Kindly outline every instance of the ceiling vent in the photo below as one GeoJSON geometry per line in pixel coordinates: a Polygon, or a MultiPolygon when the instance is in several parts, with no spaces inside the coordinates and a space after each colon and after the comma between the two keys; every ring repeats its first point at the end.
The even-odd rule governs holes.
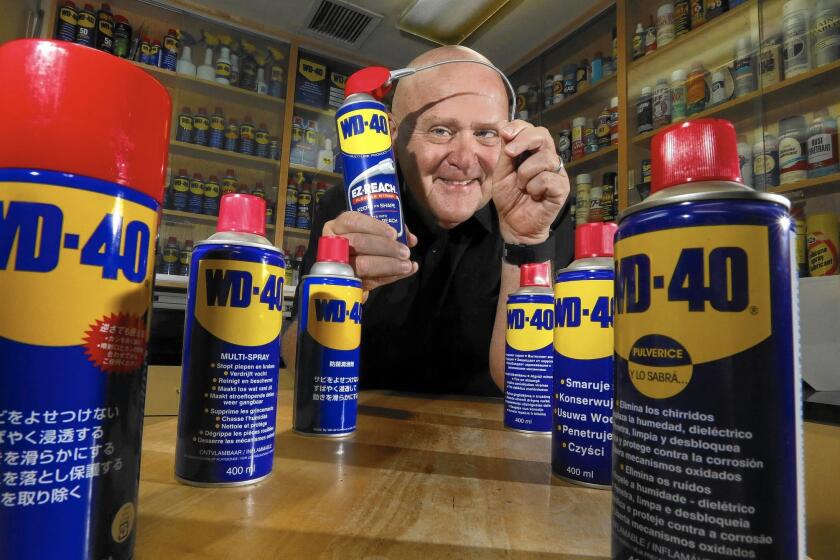
{"type": "Polygon", "coordinates": [[[379,23],[383,16],[341,0],[321,0],[314,3],[305,21],[305,30],[309,33],[322,38],[327,38],[351,46],[357,47],[361,45],[379,23]]]}

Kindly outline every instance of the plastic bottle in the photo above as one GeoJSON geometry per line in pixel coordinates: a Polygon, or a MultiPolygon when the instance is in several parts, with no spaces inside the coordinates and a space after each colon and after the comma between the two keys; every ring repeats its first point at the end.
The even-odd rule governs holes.
{"type": "Polygon", "coordinates": [[[175,29],[169,29],[166,35],[164,36],[161,48],[161,54],[160,67],[171,71],[175,72],[177,68],[179,43],[178,34],[175,29]]]}
{"type": "Polygon", "coordinates": [[[114,39],[113,35],[114,27],[114,18],[108,3],[103,3],[97,13],[97,19],[95,37],[95,44],[97,49],[113,55],[114,47],[114,39]]]}
{"type": "Polygon", "coordinates": [[[648,86],[642,87],[642,89],[636,105],[637,115],[637,133],[640,134],[653,130],[653,126],[652,89],[648,86]]]}
{"type": "Polygon", "coordinates": [[[786,0],[783,6],[783,15],[782,26],[783,30],[784,72],[785,80],[811,70],[811,53],[809,37],[809,0],[786,0]]]}
{"type": "Polygon", "coordinates": [[[197,68],[196,75],[198,78],[209,81],[214,81],[216,76],[216,71],[213,65],[213,58],[214,54],[212,48],[208,46],[205,51],[204,63],[197,68]]]}
{"type": "Polygon", "coordinates": [[[590,80],[590,85],[593,85],[599,81],[603,78],[603,61],[601,52],[596,52],[595,55],[590,64],[591,71],[590,80]]]}
{"type": "Polygon", "coordinates": [[[193,143],[202,146],[207,146],[209,141],[209,120],[205,107],[199,107],[197,112],[193,117],[193,143]]]}
{"type": "Polygon", "coordinates": [[[734,85],[734,94],[736,98],[747,94],[755,90],[755,69],[752,54],[751,42],[749,36],[744,36],[739,38],[736,44],[736,51],[734,63],[733,77],[734,85]]]}
{"type": "Polygon", "coordinates": [[[94,8],[91,4],[85,4],[83,9],[79,10],[77,20],[75,39],[75,43],[91,47],[94,46],[96,19],[96,15],[94,8]]]}
{"type": "Polygon", "coordinates": [[[229,78],[230,85],[239,87],[240,85],[239,81],[240,73],[239,56],[235,53],[231,53],[230,57],[231,65],[231,74],[229,78]]]}
{"type": "Polygon", "coordinates": [[[263,183],[261,181],[257,181],[254,188],[251,192],[252,195],[260,198],[265,199],[265,191],[263,183]]]}
{"type": "Polygon", "coordinates": [[[204,215],[218,215],[220,196],[220,186],[217,177],[214,175],[210,175],[208,179],[204,184],[203,201],[202,208],[204,215]]]}
{"type": "Polygon", "coordinates": [[[595,133],[597,140],[598,148],[609,146],[611,142],[610,133],[610,125],[611,113],[609,107],[605,106],[597,117],[596,122],[595,133]]]}
{"type": "Polygon", "coordinates": [[[254,134],[255,150],[255,155],[258,157],[269,158],[269,132],[265,123],[260,123],[254,134]]]}
{"type": "Polygon", "coordinates": [[[151,44],[148,64],[153,66],[160,67],[161,59],[161,46],[159,40],[153,40],[151,44]]]}
{"type": "Polygon", "coordinates": [[[161,262],[161,266],[158,272],[162,274],[177,275],[179,268],[179,249],[176,236],[169,236],[163,248],[161,262]]]}
{"type": "Polygon", "coordinates": [[[295,226],[301,229],[311,229],[312,209],[312,200],[311,185],[307,183],[304,184],[299,186],[299,189],[297,201],[297,214],[295,226]]]}
{"type": "Polygon", "coordinates": [[[642,23],[638,22],[632,40],[632,58],[635,60],[641,57],[645,54],[644,44],[645,32],[642,23]]]}
{"type": "Polygon", "coordinates": [[[225,117],[221,107],[216,107],[213,113],[210,117],[210,128],[208,145],[213,148],[219,149],[223,149],[225,128],[225,117]]]}
{"type": "Polygon", "coordinates": [[[610,144],[615,145],[619,144],[619,110],[618,108],[619,100],[617,96],[611,99],[610,104],[610,116],[609,120],[610,134],[610,144]]]}
{"type": "Polygon", "coordinates": [[[264,95],[268,95],[268,85],[265,80],[265,73],[263,68],[259,68],[257,71],[257,75],[256,79],[255,88],[256,93],[264,95]]]}
{"type": "Polygon", "coordinates": [[[576,80],[577,92],[580,92],[588,88],[589,64],[588,59],[584,58],[578,66],[576,73],[576,80]]]}
{"type": "Polygon", "coordinates": [[[666,2],[657,8],[657,44],[659,48],[666,46],[675,38],[675,27],[674,23],[675,13],[675,7],[673,2],[666,2]]]}
{"type": "Polygon", "coordinates": [[[674,5],[674,36],[677,38],[687,33],[691,30],[691,21],[689,0],[675,0],[674,5]]]}
{"type": "Polygon", "coordinates": [[[230,49],[223,45],[220,49],[220,53],[215,63],[214,78],[217,83],[228,85],[230,84],[231,65],[230,62],[230,49]]]}
{"type": "Polygon", "coordinates": [[[712,19],[722,14],[728,10],[728,0],[705,0],[705,17],[707,21],[712,19]]]}
{"type": "Polygon", "coordinates": [[[746,136],[740,134],[737,138],[737,147],[743,183],[749,186],[753,186],[753,156],[752,147],[748,142],[746,136]]]}
{"type": "Polygon", "coordinates": [[[840,59],[840,3],[836,0],[818,0],[813,14],[813,44],[814,66],[819,67],[833,62],[840,59]]]}
{"type": "Polygon", "coordinates": [[[190,264],[193,248],[193,240],[186,240],[183,247],[179,253],[179,267],[178,274],[182,276],[189,276],[190,268],[190,264]]]}
{"type": "Polygon", "coordinates": [[[324,148],[318,152],[317,158],[316,169],[332,172],[334,169],[334,155],[332,147],[332,141],[329,139],[325,139],[324,144],[324,148]]]}
{"type": "Polygon", "coordinates": [[[78,23],[78,11],[74,2],[70,0],[66,0],[59,5],[56,20],[56,27],[54,33],[54,38],[62,41],[74,42],[76,37],[76,27],[78,23]]]}
{"type": "Polygon", "coordinates": [[[298,181],[302,181],[302,175],[300,179],[293,179],[290,177],[287,183],[286,199],[284,217],[284,227],[295,227],[296,225],[297,207],[298,181]]]}
{"type": "Polygon", "coordinates": [[[128,58],[130,50],[132,35],[132,29],[127,19],[121,15],[115,16],[114,33],[114,54],[122,58],[128,58]]]}
{"type": "Polygon", "coordinates": [[[837,123],[835,119],[829,116],[826,110],[815,112],[815,118],[809,128],[808,149],[808,177],[819,177],[838,172],[839,168],[838,163],[838,138],[837,123]]]}
{"type": "Polygon", "coordinates": [[[586,126],[586,117],[575,117],[572,122],[571,138],[572,142],[572,160],[577,159],[583,156],[585,152],[585,145],[584,130],[586,126]]]}
{"type": "Polygon", "coordinates": [[[254,155],[255,147],[255,129],[250,115],[246,115],[242,123],[239,128],[239,140],[238,151],[243,154],[250,155],[254,155]]]}
{"type": "Polygon", "coordinates": [[[602,179],[602,194],[601,205],[602,221],[606,222],[615,221],[617,212],[615,181],[617,174],[614,172],[608,172],[603,174],[602,179]]]}
{"type": "Polygon", "coordinates": [[[704,110],[706,105],[705,101],[706,97],[705,70],[701,62],[693,62],[686,82],[686,113],[689,116],[704,110]]]}
{"type": "Polygon", "coordinates": [[[283,82],[284,70],[282,66],[279,62],[275,61],[271,66],[269,74],[268,95],[278,98],[283,98],[283,82]]]}
{"type": "Polygon", "coordinates": [[[754,188],[757,190],[766,190],[770,187],[774,187],[779,186],[779,152],[778,141],[775,136],[768,134],[762,135],[760,128],[755,135],[756,141],[753,147],[753,176],[754,188]]]}
{"type": "Polygon", "coordinates": [[[143,36],[140,41],[138,45],[137,55],[136,57],[138,62],[145,64],[150,64],[151,46],[151,41],[148,36],[143,36]]]}
{"type": "Polygon", "coordinates": [[[279,160],[281,151],[280,142],[279,138],[275,137],[271,137],[269,145],[269,158],[275,160],[279,160]]]}
{"type": "Polygon", "coordinates": [[[565,96],[564,93],[564,82],[562,74],[555,74],[553,77],[553,95],[552,104],[555,104],[563,100],[565,96]]]}
{"type": "Polygon", "coordinates": [[[572,137],[571,126],[565,122],[558,134],[557,147],[558,154],[564,163],[569,163],[572,159],[572,137]]]}
{"type": "Polygon", "coordinates": [[[671,117],[673,122],[686,118],[687,113],[686,108],[686,95],[687,97],[686,85],[687,75],[685,69],[676,69],[671,74],[671,84],[670,82],[672,106],[671,107],[671,117]]]}
{"type": "Polygon", "coordinates": [[[199,173],[194,173],[192,180],[190,182],[190,188],[187,201],[187,211],[197,214],[201,214],[203,210],[204,186],[203,176],[199,173]]]}
{"type": "Polygon", "coordinates": [[[586,120],[586,125],[584,131],[584,150],[586,154],[597,152],[599,148],[599,144],[595,129],[594,119],[588,118],[586,120]]]}
{"type": "Polygon", "coordinates": [[[237,119],[229,119],[225,129],[223,149],[227,151],[237,151],[239,140],[239,125],[237,119]]]}
{"type": "Polygon", "coordinates": [[[226,173],[222,180],[220,191],[221,196],[232,193],[235,193],[237,189],[237,181],[234,170],[230,168],[226,170],[226,173]]]}
{"type": "Polygon", "coordinates": [[[709,101],[711,106],[717,105],[726,101],[725,80],[724,71],[720,70],[715,70],[711,76],[711,88],[709,101]]]}
{"type": "Polygon", "coordinates": [[[696,29],[703,25],[706,22],[704,0],[689,0],[690,4],[690,22],[692,30],[696,29]]]}
{"type": "Polygon", "coordinates": [[[590,198],[590,190],[592,186],[592,182],[591,175],[587,174],[578,174],[576,178],[575,199],[576,197],[575,225],[580,225],[588,222],[588,217],[591,203],[590,198]]]}
{"type": "Polygon", "coordinates": [[[654,129],[670,124],[672,119],[672,100],[670,87],[666,79],[662,78],[658,80],[654,89],[652,109],[652,121],[654,129]]]}
{"type": "Polygon", "coordinates": [[[190,183],[190,179],[187,170],[183,168],[180,168],[178,174],[173,180],[172,187],[172,191],[170,199],[170,207],[179,211],[187,211],[190,183]]]}
{"type": "Polygon", "coordinates": [[[196,76],[196,67],[191,58],[191,46],[183,46],[181,54],[176,66],[176,72],[183,75],[192,76],[196,76]]]}
{"type": "Polygon", "coordinates": [[[590,188],[590,209],[587,218],[587,223],[598,223],[603,221],[603,210],[602,206],[603,192],[603,186],[593,184],[590,188]]]}
{"type": "Polygon", "coordinates": [[[192,143],[193,139],[193,118],[189,107],[182,107],[181,113],[178,116],[176,134],[176,141],[192,143]]]}
{"type": "Polygon", "coordinates": [[[781,82],[783,65],[782,54],[782,39],[781,35],[773,35],[766,39],[762,42],[759,65],[759,83],[764,87],[781,82]]]}
{"type": "Polygon", "coordinates": [[[543,108],[548,108],[553,104],[554,88],[554,81],[552,75],[547,75],[543,83],[542,95],[543,103],[543,108]]]}
{"type": "Polygon", "coordinates": [[[779,139],[778,143],[780,184],[784,185],[806,179],[808,175],[808,152],[807,147],[808,133],[804,116],[798,115],[784,118],[779,122],[779,139]]]}
{"type": "Polygon", "coordinates": [[[573,63],[564,66],[563,73],[564,90],[563,91],[566,98],[577,93],[577,65],[573,63]]]}
{"type": "Polygon", "coordinates": [[[651,53],[657,50],[657,37],[656,26],[652,15],[651,14],[649,24],[645,32],[645,54],[651,53]]]}

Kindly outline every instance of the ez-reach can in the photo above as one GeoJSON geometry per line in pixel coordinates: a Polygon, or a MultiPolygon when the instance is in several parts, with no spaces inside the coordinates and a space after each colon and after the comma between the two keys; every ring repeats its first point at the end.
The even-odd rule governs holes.
{"type": "Polygon", "coordinates": [[[0,121],[15,133],[0,136],[0,458],[0,556],[22,560],[132,558],[136,531],[137,497],[146,376],[146,353],[158,218],[166,170],[171,103],[164,86],[128,62],[97,50],[65,42],[21,40],[0,45],[0,63],[9,78],[0,91],[0,121]]]}
{"type": "Polygon", "coordinates": [[[362,311],[362,297],[361,280],[355,277],[349,262],[349,242],[345,237],[321,236],[318,243],[317,258],[308,275],[303,277],[299,297],[295,392],[293,407],[293,430],[302,435],[339,437],[351,434],[356,429],[362,311]]]}
{"type": "Polygon", "coordinates": [[[284,255],[265,238],[265,200],[251,195],[234,193],[222,197],[216,234],[196,244],[191,259],[184,340],[182,385],[177,437],[175,474],[178,481],[197,486],[238,486],[257,482],[271,474],[273,460],[282,314],[282,296],[285,277],[284,255]]]}
{"type": "Polygon", "coordinates": [[[505,359],[504,405],[504,427],[520,432],[549,435],[551,431],[552,409],[553,352],[552,348],[554,321],[554,299],[551,288],[551,271],[549,263],[521,264],[520,271],[520,288],[508,296],[505,359]]]}
{"type": "Polygon", "coordinates": [[[616,406],[614,412],[612,558],[619,560],[688,557],[721,558],[805,559],[798,318],[794,227],[786,198],[752,190],[741,183],[735,128],[728,121],[705,119],[674,125],[653,137],[653,195],[622,213],[615,243],[616,406]]]}
{"type": "Polygon", "coordinates": [[[363,93],[353,93],[348,95],[336,114],[338,136],[343,162],[344,183],[349,209],[370,215],[392,226],[397,232],[397,241],[407,243],[400,192],[386,109],[383,104],[370,95],[363,93]]]}
{"type": "Polygon", "coordinates": [[[616,228],[615,223],[589,223],[577,227],[575,234],[575,261],[557,273],[554,291],[555,303],[554,356],[554,427],[552,439],[552,470],[559,477],[581,485],[602,488],[609,488],[611,477],[612,426],[614,360],[613,355],[613,238],[616,228]]]}

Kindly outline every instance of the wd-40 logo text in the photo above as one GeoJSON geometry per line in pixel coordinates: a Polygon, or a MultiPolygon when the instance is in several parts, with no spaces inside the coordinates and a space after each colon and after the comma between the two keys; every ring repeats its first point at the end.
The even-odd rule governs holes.
{"type": "Polygon", "coordinates": [[[552,304],[552,298],[549,293],[539,297],[541,301],[517,301],[518,296],[512,296],[507,305],[507,319],[506,342],[509,347],[515,350],[526,352],[550,347],[553,337],[554,319],[554,310],[552,304]]]}
{"type": "Polygon", "coordinates": [[[103,279],[116,280],[120,272],[129,282],[140,283],[146,278],[150,235],[148,224],[138,220],[126,222],[122,216],[109,213],[104,215],[92,231],[64,232],[64,212],[57,205],[34,202],[14,202],[0,201],[0,270],[46,273],[55,270],[61,258],[76,260],[81,265],[100,268],[103,279]],[[76,251],[79,257],[71,256],[76,251]]]}
{"type": "Polygon", "coordinates": [[[555,318],[554,345],[557,353],[568,358],[584,360],[601,359],[613,355],[613,297],[614,281],[610,278],[599,278],[567,281],[558,281],[555,285],[555,318]]]}
{"type": "Polygon", "coordinates": [[[213,269],[209,268],[204,270],[206,286],[206,303],[208,307],[219,306],[227,306],[245,308],[251,305],[253,295],[259,295],[259,302],[266,305],[269,310],[282,311],[282,296],[283,278],[278,278],[273,275],[269,275],[262,286],[255,286],[252,276],[249,272],[240,270],[213,269]]]}
{"type": "Polygon", "coordinates": [[[194,298],[195,317],[204,328],[220,340],[243,346],[257,346],[271,342],[279,336],[282,323],[282,290],[284,282],[284,269],[277,265],[237,260],[200,258],[194,272],[197,276],[195,294],[190,294],[190,298],[194,298]]]}
{"type": "Polygon", "coordinates": [[[337,118],[337,125],[339,133],[339,142],[342,151],[348,154],[357,155],[377,154],[389,149],[391,145],[391,140],[389,131],[388,118],[385,112],[379,109],[367,108],[361,108],[346,112],[337,118]]]}
{"type": "Polygon", "coordinates": [[[346,320],[358,324],[361,322],[361,304],[358,302],[353,303],[351,308],[348,311],[348,302],[343,300],[327,299],[319,299],[315,298],[313,302],[316,320],[323,322],[340,323],[346,320]]]}
{"type": "Polygon", "coordinates": [[[519,330],[526,328],[526,325],[537,330],[552,330],[554,327],[554,311],[550,309],[542,309],[538,308],[534,310],[533,314],[529,317],[525,309],[521,308],[515,308],[507,310],[507,328],[519,330]]]}
{"type": "Polygon", "coordinates": [[[557,298],[555,304],[556,323],[558,327],[574,328],[581,327],[583,321],[594,323],[603,329],[613,327],[613,298],[606,296],[598,296],[591,308],[584,308],[580,297],[569,296],[562,298],[557,298]]]}

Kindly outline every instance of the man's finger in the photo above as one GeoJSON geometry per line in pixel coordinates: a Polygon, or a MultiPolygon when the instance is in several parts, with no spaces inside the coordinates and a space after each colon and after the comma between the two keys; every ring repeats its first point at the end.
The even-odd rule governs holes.
{"type": "Polygon", "coordinates": [[[410,256],[409,248],[405,245],[392,239],[378,235],[363,233],[347,233],[342,235],[349,240],[351,254],[356,255],[362,255],[381,256],[407,260],[410,256]]]}
{"type": "Polygon", "coordinates": [[[397,235],[396,230],[384,222],[362,213],[353,211],[348,211],[341,214],[335,219],[328,222],[324,225],[323,234],[328,235],[343,235],[349,233],[364,233],[383,236],[392,239],[396,239],[397,235]]]}
{"type": "Polygon", "coordinates": [[[531,127],[522,131],[513,139],[504,146],[504,153],[510,157],[516,157],[526,152],[536,152],[540,150],[555,152],[553,140],[547,130],[541,127],[537,128],[531,127]]]}
{"type": "Polygon", "coordinates": [[[363,289],[367,291],[372,290],[377,288],[397,281],[412,275],[418,271],[419,267],[418,263],[412,262],[412,268],[408,273],[399,275],[377,278],[367,278],[363,280],[363,289]]]}
{"type": "Polygon", "coordinates": [[[523,185],[544,171],[554,173],[560,165],[560,158],[555,153],[546,150],[542,150],[531,155],[522,162],[517,169],[517,175],[520,182],[523,185]]]}
{"type": "Polygon", "coordinates": [[[393,276],[402,276],[410,274],[413,268],[413,264],[411,261],[382,256],[358,255],[351,258],[351,263],[357,276],[364,279],[375,278],[381,278],[393,276]]]}

